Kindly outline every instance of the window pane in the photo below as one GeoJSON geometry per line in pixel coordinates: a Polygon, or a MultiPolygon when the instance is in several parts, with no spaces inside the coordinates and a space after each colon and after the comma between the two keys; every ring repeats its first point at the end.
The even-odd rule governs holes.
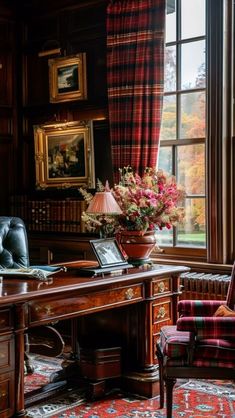
{"type": "Polygon", "coordinates": [[[160,247],[165,245],[166,246],[172,246],[173,244],[173,229],[169,230],[166,228],[161,229],[163,230],[158,230],[156,233],[157,246],[158,245],[160,247]]]}
{"type": "Polygon", "coordinates": [[[176,48],[175,46],[165,47],[165,65],[164,86],[164,90],[167,91],[175,91],[176,89],[176,48]]]}
{"type": "Polygon", "coordinates": [[[166,42],[172,42],[176,40],[176,6],[172,7],[173,3],[173,1],[171,0],[167,0],[167,5],[166,24],[166,42]]]}
{"type": "Polygon", "coordinates": [[[205,137],[205,92],[192,92],[194,93],[181,94],[181,113],[180,134],[180,138],[196,138],[205,137]]]}
{"type": "Polygon", "coordinates": [[[190,38],[198,36],[205,36],[205,0],[181,0],[181,17],[182,21],[181,34],[182,39],[190,38]]]}
{"type": "Polygon", "coordinates": [[[186,195],[205,195],[205,148],[204,144],[197,144],[195,145],[179,146],[177,149],[177,180],[185,189],[186,195]]]}
{"type": "Polygon", "coordinates": [[[172,174],[172,147],[161,147],[159,151],[159,155],[158,168],[161,169],[170,174],[172,174]]]}
{"type": "MultiPolygon", "coordinates": [[[[181,62],[182,73],[181,76],[181,89],[197,88],[197,87],[201,88],[205,87],[205,41],[200,41],[196,42],[193,42],[182,45],[181,62]]],[[[173,67],[171,72],[173,73],[173,67]]],[[[173,65],[171,63],[171,68],[173,65]]]]}
{"type": "Polygon", "coordinates": [[[198,199],[194,198],[195,199],[185,199],[185,214],[186,212],[185,220],[183,224],[179,224],[177,228],[177,245],[193,247],[205,247],[206,243],[205,215],[205,199],[199,198],[198,199]]]}
{"type": "Polygon", "coordinates": [[[161,128],[160,139],[163,140],[172,139],[176,139],[176,96],[174,95],[170,95],[168,96],[164,96],[163,107],[163,111],[161,128]]]}

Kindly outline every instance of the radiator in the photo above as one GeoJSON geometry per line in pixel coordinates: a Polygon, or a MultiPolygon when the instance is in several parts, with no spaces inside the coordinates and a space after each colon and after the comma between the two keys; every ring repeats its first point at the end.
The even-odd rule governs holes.
{"type": "Polygon", "coordinates": [[[193,272],[189,272],[181,274],[180,279],[182,287],[182,294],[179,299],[202,299],[221,300],[225,300],[227,295],[228,287],[231,277],[230,275],[213,274],[193,272]]]}

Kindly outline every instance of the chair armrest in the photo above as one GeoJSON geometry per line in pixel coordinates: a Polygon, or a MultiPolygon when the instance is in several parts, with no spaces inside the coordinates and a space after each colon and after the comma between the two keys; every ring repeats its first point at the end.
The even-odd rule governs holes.
{"type": "Polygon", "coordinates": [[[220,305],[225,305],[227,301],[215,300],[182,300],[178,302],[178,308],[179,316],[212,316],[220,305]]]}
{"type": "Polygon", "coordinates": [[[177,330],[182,331],[193,332],[198,339],[205,339],[210,338],[214,339],[221,338],[235,338],[235,317],[183,317],[178,319],[176,324],[177,330]]]}

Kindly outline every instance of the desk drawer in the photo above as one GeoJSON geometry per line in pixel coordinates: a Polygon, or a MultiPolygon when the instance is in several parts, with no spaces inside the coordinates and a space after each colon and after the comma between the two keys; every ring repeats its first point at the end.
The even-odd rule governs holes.
{"type": "Polygon", "coordinates": [[[162,300],[158,303],[153,305],[153,334],[158,334],[160,331],[161,327],[165,325],[169,325],[172,323],[171,304],[171,299],[169,298],[164,298],[164,300],[162,300]]]}
{"type": "Polygon", "coordinates": [[[171,291],[171,281],[169,277],[165,278],[164,278],[154,281],[153,284],[153,295],[162,295],[171,291]]]}
{"type": "Polygon", "coordinates": [[[12,316],[11,309],[7,308],[8,309],[1,309],[0,312],[0,332],[4,331],[9,330],[12,328],[12,316]]]}
{"type": "Polygon", "coordinates": [[[47,301],[46,298],[29,303],[29,324],[39,323],[41,321],[50,321],[56,319],[62,319],[70,316],[93,312],[124,305],[129,303],[143,300],[143,284],[135,284],[137,285],[127,286],[119,288],[82,295],[64,297],[58,298],[55,300],[51,299],[47,301]]]}
{"type": "Polygon", "coordinates": [[[0,417],[12,417],[14,413],[14,372],[10,372],[12,373],[6,373],[1,375],[0,378],[0,417]]]}
{"type": "Polygon", "coordinates": [[[14,368],[14,363],[15,365],[14,358],[14,338],[15,337],[7,335],[9,336],[0,336],[0,372],[11,370],[14,368]]]}

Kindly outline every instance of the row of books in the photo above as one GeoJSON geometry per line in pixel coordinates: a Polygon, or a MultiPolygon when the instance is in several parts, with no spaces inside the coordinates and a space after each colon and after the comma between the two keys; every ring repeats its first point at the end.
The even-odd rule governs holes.
{"type": "Polygon", "coordinates": [[[200,299],[225,300],[227,293],[231,277],[230,275],[198,273],[198,272],[189,272],[181,274],[181,282],[182,286],[183,298],[196,299],[200,299]]]}
{"type": "Polygon", "coordinates": [[[83,200],[79,200],[68,198],[62,200],[52,199],[39,200],[31,199],[26,195],[16,195],[11,198],[11,216],[17,216],[23,219],[29,231],[56,232],[71,232],[80,233],[85,232],[85,225],[81,218],[82,212],[86,210],[87,206],[86,202],[83,200]]]}

